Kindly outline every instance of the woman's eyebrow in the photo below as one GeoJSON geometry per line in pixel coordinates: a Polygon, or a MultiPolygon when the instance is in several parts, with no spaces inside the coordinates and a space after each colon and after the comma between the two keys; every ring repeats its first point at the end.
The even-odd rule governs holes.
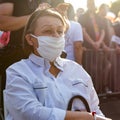
{"type": "MultiPolygon", "coordinates": [[[[51,28],[54,26],[50,25],[45,25],[40,28],[47,29],[48,27],[51,28]]],[[[64,27],[62,25],[58,25],[60,26],[56,26],[61,29],[62,28],[64,27]]]]}

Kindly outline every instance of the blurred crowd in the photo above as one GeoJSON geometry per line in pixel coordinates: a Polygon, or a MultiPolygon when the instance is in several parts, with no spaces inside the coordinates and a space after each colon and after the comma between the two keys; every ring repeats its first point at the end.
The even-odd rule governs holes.
{"type": "Polygon", "coordinates": [[[109,93],[116,92],[120,91],[119,81],[120,77],[119,73],[120,69],[119,61],[120,57],[120,17],[119,19],[120,12],[118,7],[118,10],[117,7],[119,3],[120,5],[120,1],[116,1],[115,3],[111,4],[111,6],[106,4],[105,3],[101,4],[99,8],[96,8],[94,0],[89,1],[89,0],[87,2],[87,10],[82,9],[84,8],[79,8],[76,12],[76,20],[82,25],[84,37],[83,48],[84,46],[83,59],[83,66],[88,72],[92,77],[93,79],[94,84],[98,93],[109,93]],[[117,9],[117,11],[115,12],[113,11],[117,9]]]}

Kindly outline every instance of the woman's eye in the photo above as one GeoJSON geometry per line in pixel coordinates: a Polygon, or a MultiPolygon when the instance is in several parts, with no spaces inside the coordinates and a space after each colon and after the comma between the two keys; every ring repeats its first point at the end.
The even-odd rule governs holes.
{"type": "Polygon", "coordinates": [[[47,31],[43,31],[46,33],[51,33],[51,30],[45,30],[47,31]]]}
{"type": "Polygon", "coordinates": [[[41,32],[44,34],[51,34],[53,32],[50,30],[45,30],[41,32]]]}
{"type": "Polygon", "coordinates": [[[58,31],[58,34],[61,34],[59,35],[63,34],[63,31],[58,31]]]}

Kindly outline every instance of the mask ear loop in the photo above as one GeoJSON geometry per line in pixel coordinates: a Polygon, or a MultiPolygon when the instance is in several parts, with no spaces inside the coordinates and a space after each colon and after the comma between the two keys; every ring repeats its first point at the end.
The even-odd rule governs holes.
{"type": "Polygon", "coordinates": [[[37,39],[38,37],[32,34],[30,34],[31,36],[37,39]]]}

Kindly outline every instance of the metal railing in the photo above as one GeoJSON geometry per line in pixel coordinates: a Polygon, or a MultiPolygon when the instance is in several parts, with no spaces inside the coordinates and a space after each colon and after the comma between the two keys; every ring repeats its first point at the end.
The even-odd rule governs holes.
{"type": "Polygon", "coordinates": [[[111,95],[115,93],[120,93],[120,54],[118,54],[114,49],[110,49],[112,50],[108,52],[107,53],[101,49],[97,51],[86,49],[83,53],[83,66],[88,73],[89,73],[92,78],[94,86],[97,92],[100,96],[110,94],[111,92],[111,95]]]}

